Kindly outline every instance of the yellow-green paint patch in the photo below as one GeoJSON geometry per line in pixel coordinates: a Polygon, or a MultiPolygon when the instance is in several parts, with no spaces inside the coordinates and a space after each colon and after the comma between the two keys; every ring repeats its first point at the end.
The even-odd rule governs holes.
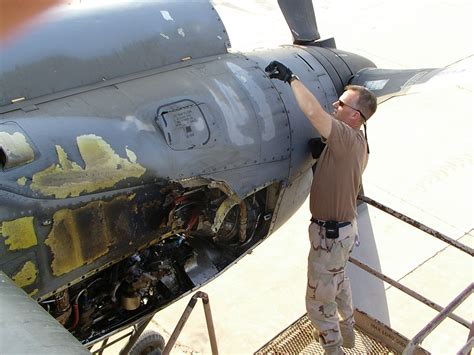
{"type": "Polygon", "coordinates": [[[135,153],[127,147],[125,148],[127,156],[130,161],[130,162],[135,163],[136,163],[137,159],[137,157],[135,153]]]}
{"type": "Polygon", "coordinates": [[[76,197],[83,193],[90,193],[101,189],[110,188],[120,181],[132,177],[141,177],[144,173],[146,169],[136,162],[136,154],[127,148],[126,150],[128,159],[122,158],[113,150],[111,146],[100,137],[95,135],[85,135],[77,137],[77,144],[82,158],[85,163],[84,169],[76,163],[69,160],[67,154],[61,146],[56,146],[58,158],[58,164],[52,165],[44,170],[35,174],[32,180],[31,189],[46,195],[51,195],[57,198],[76,197]]]}
{"type": "Polygon", "coordinates": [[[27,294],[31,297],[32,297],[38,293],[40,291],[37,289],[35,289],[31,292],[27,294]]]}
{"type": "Polygon", "coordinates": [[[17,178],[17,183],[22,186],[25,186],[26,185],[26,181],[27,181],[26,177],[22,177],[18,179],[17,178]]]}
{"type": "Polygon", "coordinates": [[[6,159],[5,168],[10,168],[21,165],[26,164],[34,160],[34,152],[30,145],[27,141],[26,137],[20,132],[16,132],[12,134],[5,132],[0,132],[0,146],[6,155],[6,159]]]}
{"type": "Polygon", "coordinates": [[[31,247],[37,245],[37,237],[34,229],[33,222],[33,217],[24,217],[15,220],[9,221],[3,221],[0,226],[0,233],[5,239],[6,237],[5,244],[9,250],[15,250],[26,249],[31,247]]]}
{"type": "Polygon", "coordinates": [[[124,195],[109,202],[95,201],[77,209],[65,209],[57,211],[53,216],[53,226],[45,241],[46,245],[50,247],[52,254],[51,268],[53,275],[59,276],[93,262],[109,252],[109,247],[116,243],[116,236],[130,235],[129,219],[126,215],[122,215],[125,205],[129,203],[128,196],[124,195]]]}
{"type": "Polygon", "coordinates": [[[38,274],[38,270],[36,266],[33,262],[29,261],[27,261],[23,266],[19,272],[12,276],[12,279],[17,286],[22,288],[23,287],[30,285],[34,283],[38,274]]]}

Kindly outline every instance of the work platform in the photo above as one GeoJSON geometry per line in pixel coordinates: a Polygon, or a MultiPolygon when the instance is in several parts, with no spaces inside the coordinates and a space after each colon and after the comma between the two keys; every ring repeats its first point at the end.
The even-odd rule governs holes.
{"type": "MultiPolygon", "coordinates": [[[[354,315],[356,322],[355,328],[356,334],[356,345],[353,349],[344,348],[344,354],[401,354],[405,355],[418,354],[430,354],[418,345],[442,322],[449,317],[470,330],[466,343],[456,354],[461,355],[470,354],[474,341],[474,323],[465,320],[453,313],[454,309],[469,297],[474,290],[474,283],[472,283],[449,304],[444,308],[407,287],[350,256],[349,261],[365,271],[395,287],[439,312],[437,316],[422,329],[413,339],[409,340],[383,323],[356,309],[354,315]]],[[[313,335],[314,328],[307,316],[304,315],[254,353],[258,355],[277,354],[320,354],[325,352],[313,335]]],[[[387,213],[468,254],[472,257],[474,253],[472,248],[448,237],[407,216],[365,196],[360,195],[358,199],[387,213]]]]}
{"type": "MultiPolygon", "coordinates": [[[[356,310],[355,313],[356,322],[355,329],[355,347],[351,349],[343,348],[345,354],[401,354],[409,342],[405,337],[383,324],[360,311],[356,310]]],[[[321,354],[325,351],[313,335],[314,328],[306,314],[305,314],[261,348],[255,352],[256,355],[291,354],[321,354]]],[[[412,354],[430,354],[418,346],[412,354]]]]}

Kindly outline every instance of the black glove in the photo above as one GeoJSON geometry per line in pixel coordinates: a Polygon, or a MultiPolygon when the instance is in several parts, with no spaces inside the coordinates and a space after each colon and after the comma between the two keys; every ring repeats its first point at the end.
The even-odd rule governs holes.
{"type": "Polygon", "coordinates": [[[327,144],[323,143],[320,137],[316,138],[311,138],[308,142],[312,155],[313,158],[318,160],[322,152],[326,145],[327,144]]]}
{"type": "Polygon", "coordinates": [[[265,73],[266,71],[271,79],[275,78],[281,80],[290,84],[290,81],[289,81],[293,74],[291,70],[287,67],[281,63],[277,61],[272,61],[265,69],[265,73]]]}

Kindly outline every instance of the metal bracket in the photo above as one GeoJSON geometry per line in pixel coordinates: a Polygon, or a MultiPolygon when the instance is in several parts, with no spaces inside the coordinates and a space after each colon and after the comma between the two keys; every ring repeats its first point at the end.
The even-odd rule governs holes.
{"type": "Polygon", "coordinates": [[[177,339],[190,315],[196,303],[198,298],[202,298],[206,321],[211,345],[211,350],[213,355],[218,355],[218,351],[216,338],[208,296],[205,292],[197,291],[190,300],[172,334],[162,353],[164,355],[169,355],[177,339]]]}

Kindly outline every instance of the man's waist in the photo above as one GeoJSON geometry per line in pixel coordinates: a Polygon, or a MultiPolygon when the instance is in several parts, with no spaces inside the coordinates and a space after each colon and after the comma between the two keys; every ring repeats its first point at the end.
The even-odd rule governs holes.
{"type": "Polygon", "coordinates": [[[351,224],[351,221],[341,221],[343,222],[329,220],[327,221],[317,219],[313,217],[311,217],[310,221],[313,223],[315,223],[323,227],[326,227],[327,224],[333,224],[333,225],[337,223],[338,228],[342,228],[351,224]]]}

